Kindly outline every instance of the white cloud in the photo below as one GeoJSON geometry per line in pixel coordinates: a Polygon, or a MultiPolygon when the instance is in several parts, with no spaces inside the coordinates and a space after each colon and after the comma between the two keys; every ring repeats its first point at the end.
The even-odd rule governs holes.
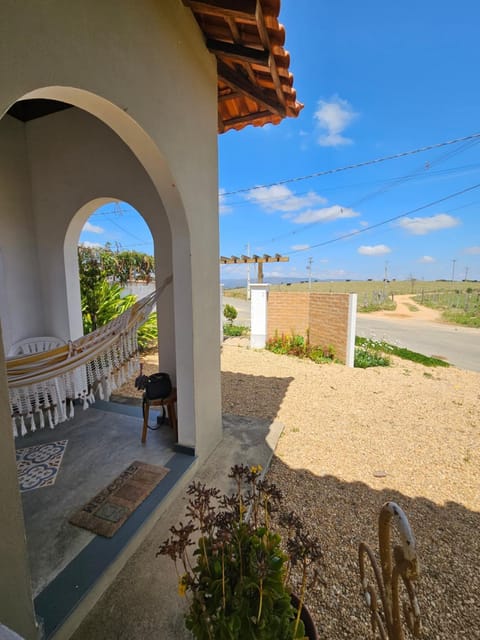
{"type": "Polygon", "coordinates": [[[422,256],[419,260],[420,263],[431,263],[435,262],[435,260],[432,256],[424,255],[426,256],[422,256]]]}
{"type": "Polygon", "coordinates": [[[358,253],[364,255],[372,256],[383,255],[390,253],[391,249],[387,246],[383,244],[379,244],[381,245],[377,245],[369,246],[363,245],[358,248],[358,253]]]}
{"type": "Polygon", "coordinates": [[[82,232],[88,232],[98,234],[103,234],[105,230],[101,227],[96,225],[91,224],[88,220],[84,226],[82,230],[82,232]]]}
{"type": "Polygon", "coordinates": [[[292,218],[292,222],[299,224],[318,222],[331,222],[339,219],[356,217],[360,215],[359,213],[348,207],[342,207],[339,205],[334,205],[332,206],[314,210],[310,209],[292,218]]]}
{"type": "Polygon", "coordinates": [[[287,212],[298,211],[303,208],[326,203],[326,199],[312,191],[300,196],[295,195],[289,188],[283,185],[275,185],[270,187],[261,187],[251,191],[246,194],[246,199],[259,205],[265,210],[270,212],[279,211],[287,212]]]}
{"type": "Polygon", "coordinates": [[[88,248],[100,248],[104,246],[100,243],[93,242],[87,241],[83,241],[79,244],[82,246],[88,248]]]}
{"type": "Polygon", "coordinates": [[[473,246],[465,249],[464,253],[474,255],[479,255],[480,253],[480,246],[473,246]]]}
{"type": "Polygon", "coordinates": [[[424,235],[431,232],[456,226],[461,223],[459,219],[444,213],[442,213],[429,217],[404,218],[398,221],[397,225],[413,235],[424,235]]]}
{"type": "Polygon", "coordinates": [[[219,214],[221,215],[229,213],[234,209],[229,205],[225,203],[225,189],[221,188],[218,195],[219,197],[219,214]]]}
{"type": "Polygon", "coordinates": [[[342,135],[343,132],[358,115],[347,101],[337,96],[333,96],[330,101],[320,100],[316,111],[314,117],[321,132],[317,142],[322,146],[339,146],[351,144],[352,140],[342,135]]]}
{"type": "Polygon", "coordinates": [[[310,245],[308,244],[296,244],[298,245],[293,245],[291,248],[292,250],[297,251],[305,250],[310,248],[310,245]]]}

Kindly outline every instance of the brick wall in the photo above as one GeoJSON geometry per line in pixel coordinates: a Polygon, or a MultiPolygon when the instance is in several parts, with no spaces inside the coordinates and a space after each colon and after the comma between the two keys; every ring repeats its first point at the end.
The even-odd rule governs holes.
{"type": "Polygon", "coordinates": [[[349,314],[349,294],[288,292],[277,292],[269,292],[268,301],[268,312],[267,339],[274,337],[275,333],[287,335],[297,334],[305,337],[309,328],[310,340],[311,345],[323,347],[333,347],[336,359],[345,363],[347,356],[348,324],[349,314]]]}
{"type": "Polygon", "coordinates": [[[267,330],[267,339],[274,337],[275,333],[279,335],[301,335],[305,337],[309,324],[309,294],[301,292],[286,292],[270,291],[268,295],[267,330]]]}

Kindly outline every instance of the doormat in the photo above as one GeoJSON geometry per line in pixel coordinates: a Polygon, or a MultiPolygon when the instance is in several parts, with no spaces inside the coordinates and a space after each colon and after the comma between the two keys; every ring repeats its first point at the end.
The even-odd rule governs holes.
{"type": "Polygon", "coordinates": [[[64,440],[20,449],[16,451],[17,474],[21,493],[53,485],[56,480],[67,444],[69,440],[64,440]]]}
{"type": "Polygon", "coordinates": [[[168,473],[169,469],[160,466],[152,465],[138,461],[135,461],[112,482],[79,510],[75,512],[69,520],[71,524],[88,530],[105,537],[111,538],[135,510],[145,499],[168,473]]]}

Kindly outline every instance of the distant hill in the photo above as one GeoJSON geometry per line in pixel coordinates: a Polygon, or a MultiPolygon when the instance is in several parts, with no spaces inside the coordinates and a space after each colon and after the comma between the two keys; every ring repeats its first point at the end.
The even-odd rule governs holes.
{"type": "MultiPolygon", "coordinates": [[[[308,279],[297,278],[293,277],[284,277],[264,275],[264,282],[266,283],[278,285],[278,284],[297,283],[308,283],[308,279]]],[[[227,279],[221,279],[221,284],[223,284],[225,289],[230,289],[246,287],[247,285],[247,278],[227,279]]],[[[332,279],[324,280],[312,279],[312,282],[321,282],[325,281],[332,282],[332,279]]],[[[255,284],[257,280],[252,279],[250,284],[255,284]]]]}

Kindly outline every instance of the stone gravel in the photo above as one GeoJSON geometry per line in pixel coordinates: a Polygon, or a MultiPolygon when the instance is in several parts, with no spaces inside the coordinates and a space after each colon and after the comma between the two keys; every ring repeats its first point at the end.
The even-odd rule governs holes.
{"type": "Polygon", "coordinates": [[[368,612],[361,596],[357,558],[359,541],[365,541],[377,552],[377,524],[380,508],[387,500],[394,500],[405,510],[416,537],[421,574],[417,588],[423,626],[423,637],[435,640],[480,639],[480,374],[452,368],[431,368],[394,358],[390,368],[351,369],[338,364],[317,365],[311,362],[247,348],[244,341],[225,341],[222,351],[222,380],[223,408],[226,413],[282,420],[285,427],[267,476],[284,492],[287,507],[297,511],[321,540],[324,554],[321,582],[309,591],[307,602],[317,624],[321,639],[372,638],[368,612]]]}

